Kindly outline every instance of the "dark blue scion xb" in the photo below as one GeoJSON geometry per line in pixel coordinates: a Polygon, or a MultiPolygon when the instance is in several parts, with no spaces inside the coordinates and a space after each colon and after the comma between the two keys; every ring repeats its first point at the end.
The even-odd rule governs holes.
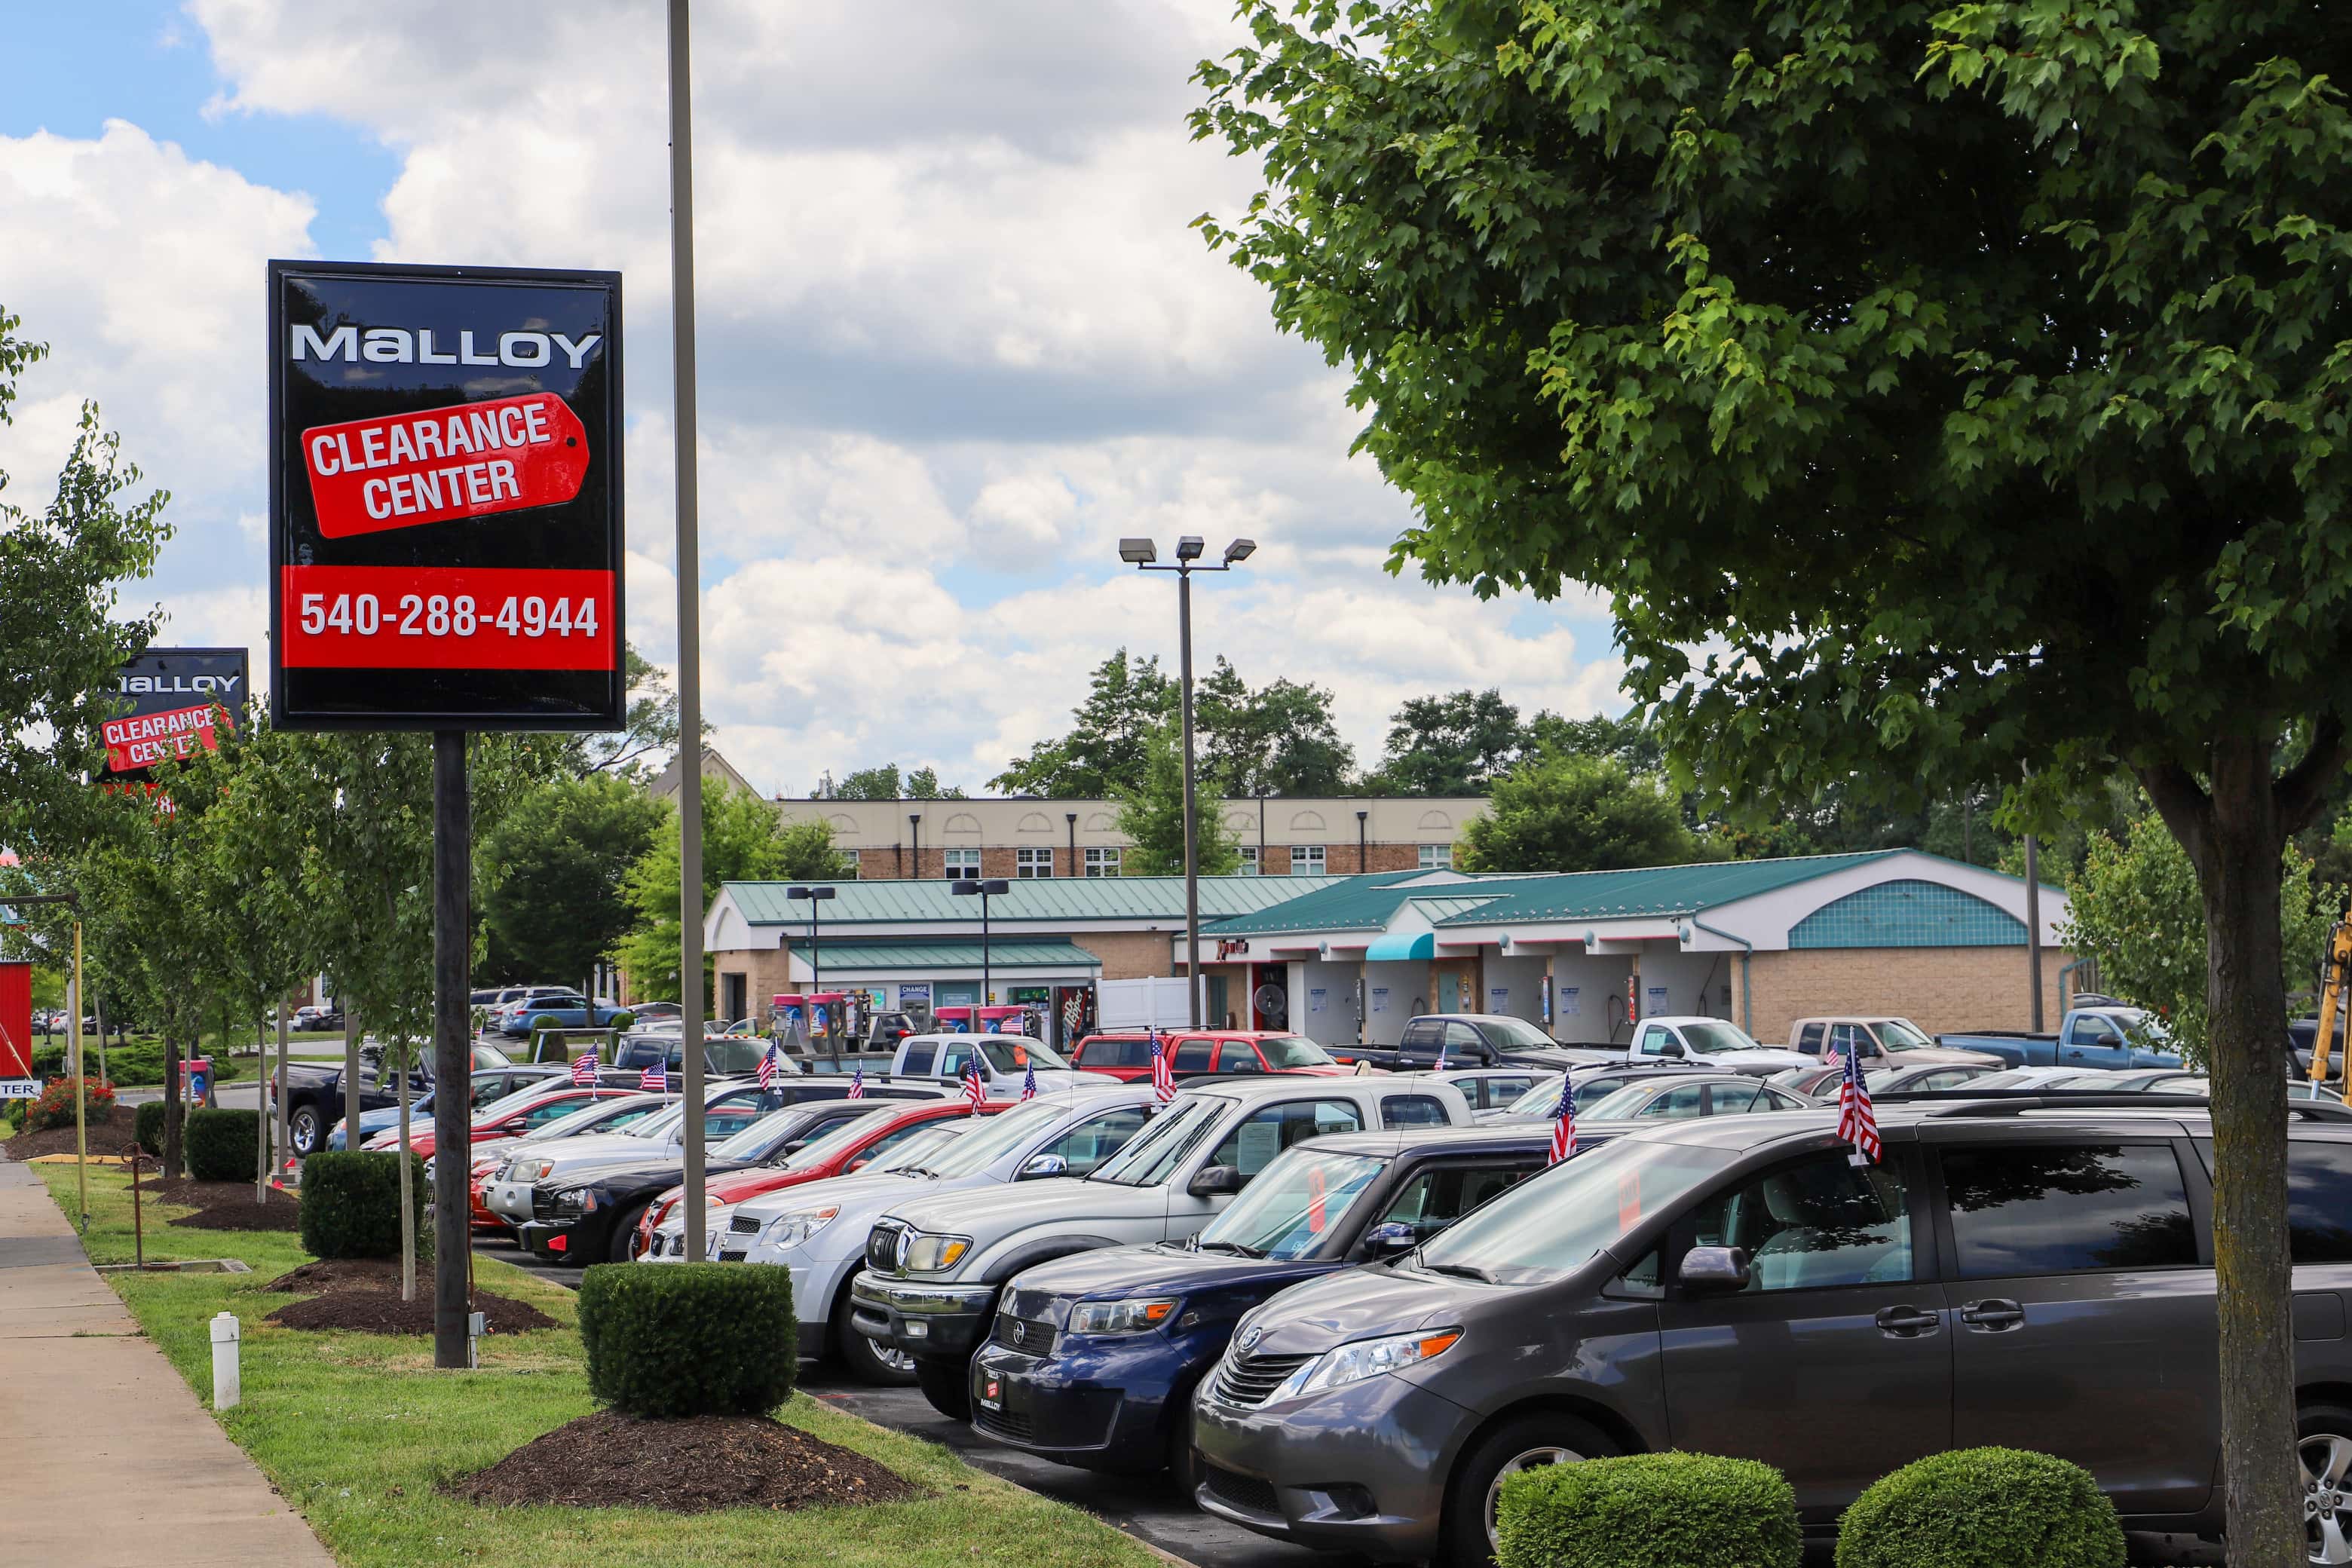
{"type": "Polygon", "coordinates": [[[970,1373],[974,1430],[996,1442],[1074,1467],[1136,1474],[1171,1468],[1179,1485],[1194,1483],[1191,1413],[1193,1388],[1222,1357],[1239,1318],[1288,1286],[1408,1252],[1483,1202],[1543,1168],[1549,1153],[1549,1124],[1524,1122],[1501,1126],[1358,1132],[1320,1137],[1280,1153],[1200,1235],[1184,1243],[1119,1247],[1065,1257],[1023,1272],[1006,1286],[990,1337],[974,1357],[970,1373]]]}

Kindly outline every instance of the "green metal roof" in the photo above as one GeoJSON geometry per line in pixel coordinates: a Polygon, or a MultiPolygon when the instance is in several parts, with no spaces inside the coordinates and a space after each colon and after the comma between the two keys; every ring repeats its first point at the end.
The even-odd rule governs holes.
{"type": "Polygon", "coordinates": [[[1497,889],[1498,896],[1479,907],[1433,921],[1437,925],[1489,925],[1518,921],[1688,915],[1903,853],[1890,850],[1580,873],[1513,879],[1497,889]]]}
{"type": "MultiPolygon", "coordinates": [[[[1223,937],[1307,931],[1377,930],[1385,926],[1402,903],[1417,891],[1457,895],[1466,890],[1464,884],[1452,883],[1419,889],[1407,885],[1431,875],[1421,869],[1325,879],[1324,884],[1257,911],[1218,921],[1213,934],[1223,937]]],[[[1299,879],[1266,879],[1275,882],[1287,881],[1297,889],[1299,879]]]]}
{"type": "MultiPolygon", "coordinates": [[[[1025,922],[1066,926],[1074,921],[1154,919],[1181,922],[1184,913],[1184,885],[1181,877],[1012,879],[1006,893],[989,897],[989,914],[992,925],[1025,922]]],[[[820,926],[979,921],[980,900],[953,894],[946,879],[878,879],[830,882],[835,896],[823,904],[820,926]]],[[[1304,879],[1227,876],[1198,879],[1200,908],[1204,921],[1253,913],[1296,897],[1304,879]]],[[[787,900],[785,881],[731,881],[725,884],[747,922],[755,926],[780,925],[805,929],[810,916],[810,902],[787,900]]]]}
{"type": "MultiPolygon", "coordinates": [[[[820,973],[877,971],[938,972],[982,969],[982,945],[979,942],[821,942],[816,945],[820,973]]],[[[1028,969],[1100,969],[1102,960],[1082,947],[1065,942],[1013,940],[990,942],[987,951],[988,968],[1006,972],[1028,969]]],[[[804,956],[805,947],[795,949],[795,959],[804,956]]]]}

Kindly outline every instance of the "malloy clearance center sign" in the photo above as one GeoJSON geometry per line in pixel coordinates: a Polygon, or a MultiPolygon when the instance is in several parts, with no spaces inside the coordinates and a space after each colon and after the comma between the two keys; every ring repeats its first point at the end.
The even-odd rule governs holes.
{"type": "Polygon", "coordinates": [[[270,670],[273,722],[293,729],[587,730],[618,728],[623,711],[620,279],[616,273],[272,262],[268,268],[273,597],[270,670]]]}

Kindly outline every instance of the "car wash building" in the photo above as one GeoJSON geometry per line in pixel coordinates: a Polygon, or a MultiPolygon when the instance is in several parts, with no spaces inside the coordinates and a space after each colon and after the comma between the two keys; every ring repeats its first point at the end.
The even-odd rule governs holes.
{"type": "MultiPolygon", "coordinates": [[[[1533,1020],[1563,1042],[1624,1045],[1637,1018],[1665,1014],[1717,1016],[1738,1023],[1765,1043],[1785,1042],[1793,1019],[1821,1014],[1900,1014],[1928,1030],[2026,1027],[2031,1022],[2026,886],[2021,879],[1916,851],[1886,851],[1556,875],[1479,876],[1444,870],[1355,876],[1204,928],[1198,959],[1214,991],[1241,1001],[1234,1021],[1248,1027],[1258,1002],[1278,1004],[1291,1026],[1326,1044],[1394,1044],[1406,1020],[1421,1012],[1491,1012],[1533,1020]]],[[[2069,982],[2071,956],[2056,946],[2069,908],[2063,890],[2044,884],[2039,906],[2044,1018],[2056,1019],[2069,982]]]]}

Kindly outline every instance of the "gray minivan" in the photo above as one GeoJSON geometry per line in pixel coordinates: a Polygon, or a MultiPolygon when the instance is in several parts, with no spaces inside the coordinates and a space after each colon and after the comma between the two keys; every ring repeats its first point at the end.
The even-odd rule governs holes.
{"type": "MultiPolygon", "coordinates": [[[[1404,1258],[1295,1287],[1246,1316],[1194,1402],[1203,1509],[1265,1534],[1384,1560],[1445,1558],[1461,1568],[1490,1561],[1496,1488],[1512,1471],[1587,1457],[1673,1447],[1765,1460],[1787,1474],[1809,1532],[1825,1534],[1863,1488],[1909,1460],[1950,1448],[2004,1444],[2054,1453],[2088,1468],[2133,1529],[2213,1535],[2221,1529],[2217,1319],[2210,1233],[2210,1123],[2182,1100],[2126,1110],[2028,1099],[1882,1107],[1883,1160],[1856,1169],[1824,1111],[1713,1118],[1643,1126],[1504,1194],[1404,1258]]],[[[2352,1561],[2352,1494],[2334,1457],[2352,1453],[2352,1411],[2336,1390],[2352,1383],[2352,1110],[2298,1103],[2289,1152],[2296,1352],[2313,1562],[2352,1561]]]]}

